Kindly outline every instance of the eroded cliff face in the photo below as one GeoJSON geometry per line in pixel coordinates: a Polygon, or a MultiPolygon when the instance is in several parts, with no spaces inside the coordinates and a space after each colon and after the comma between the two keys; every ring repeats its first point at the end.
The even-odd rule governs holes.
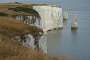
{"type": "Polygon", "coordinates": [[[40,36],[34,38],[31,34],[25,34],[27,35],[20,36],[16,36],[15,40],[19,40],[17,41],[21,42],[22,45],[28,48],[37,49],[40,51],[41,51],[46,54],[47,54],[47,37],[44,35],[40,37],[40,36]]]}
{"type": "Polygon", "coordinates": [[[47,6],[33,6],[33,10],[34,9],[40,14],[41,18],[40,24],[41,22],[40,27],[43,28],[44,31],[50,30],[56,28],[62,28],[63,26],[63,21],[62,12],[62,8],[58,8],[60,7],[45,5],[47,6]]]}
{"type": "MultiPolygon", "coordinates": [[[[43,31],[41,29],[34,26],[28,26],[28,25],[22,23],[22,22],[14,20],[13,19],[11,20],[10,18],[7,17],[0,17],[0,38],[2,36],[2,37],[7,37],[7,38],[10,38],[11,40],[17,40],[17,41],[23,42],[23,45],[27,47],[31,46],[32,48],[35,48],[33,47],[34,45],[37,46],[37,44],[40,44],[37,42],[37,44],[34,44],[34,42],[36,42],[35,40],[36,40],[36,37],[38,41],[41,36],[43,35],[43,31]],[[37,37],[38,37],[38,38],[37,37]],[[24,41],[24,42],[23,41],[24,41]]],[[[36,48],[37,48],[37,47],[36,48]]]]}

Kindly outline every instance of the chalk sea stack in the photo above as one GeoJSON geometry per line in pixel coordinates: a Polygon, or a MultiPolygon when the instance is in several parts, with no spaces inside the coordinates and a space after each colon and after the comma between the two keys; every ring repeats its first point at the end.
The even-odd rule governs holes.
{"type": "Polygon", "coordinates": [[[78,27],[77,17],[75,16],[74,15],[71,27],[71,29],[77,29],[78,27]]]}

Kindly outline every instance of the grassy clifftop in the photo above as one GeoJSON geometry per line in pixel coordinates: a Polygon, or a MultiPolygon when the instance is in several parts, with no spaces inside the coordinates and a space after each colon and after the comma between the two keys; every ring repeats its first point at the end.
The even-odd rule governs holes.
{"type": "Polygon", "coordinates": [[[30,48],[26,48],[21,45],[15,40],[12,39],[11,41],[10,37],[12,37],[16,35],[20,35],[24,33],[31,33],[33,35],[36,33],[43,31],[42,30],[38,28],[31,26],[26,25],[18,21],[12,20],[13,19],[10,20],[9,18],[5,17],[0,17],[0,60],[56,60],[58,59],[49,57],[41,52],[39,50],[39,52],[35,50],[33,50],[30,48]]]}
{"type": "Polygon", "coordinates": [[[43,31],[39,28],[33,26],[29,26],[18,21],[10,19],[11,18],[5,17],[0,17],[0,34],[7,35],[8,36],[12,36],[10,37],[17,35],[26,34],[24,33],[29,33],[33,35],[34,37],[36,32],[37,35],[38,33],[39,35],[39,32],[43,33],[43,31]]]}
{"type": "Polygon", "coordinates": [[[0,60],[57,60],[59,59],[49,57],[41,52],[35,51],[37,50],[33,50],[30,48],[26,48],[18,44],[19,43],[14,40],[2,39],[4,40],[0,40],[0,60]]]}

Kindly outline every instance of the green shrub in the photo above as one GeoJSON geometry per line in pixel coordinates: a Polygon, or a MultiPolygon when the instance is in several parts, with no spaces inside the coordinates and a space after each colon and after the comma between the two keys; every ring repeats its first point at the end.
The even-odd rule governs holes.
{"type": "Polygon", "coordinates": [[[3,12],[0,12],[0,16],[7,16],[9,15],[3,12]]]}
{"type": "Polygon", "coordinates": [[[9,10],[13,10],[17,12],[23,12],[33,14],[39,17],[39,13],[33,9],[31,8],[21,7],[18,7],[14,8],[9,8],[9,10]]]}

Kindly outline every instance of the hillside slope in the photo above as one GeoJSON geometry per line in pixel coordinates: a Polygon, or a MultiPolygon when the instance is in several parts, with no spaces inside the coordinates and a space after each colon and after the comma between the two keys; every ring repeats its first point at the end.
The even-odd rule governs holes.
{"type": "Polygon", "coordinates": [[[33,35],[34,37],[35,35],[36,34],[41,35],[39,33],[41,32],[43,35],[43,31],[41,29],[34,26],[29,26],[26,24],[22,24],[24,23],[14,20],[13,20],[7,17],[0,17],[0,34],[6,35],[10,37],[11,37],[24,34],[29,33],[33,35]]]}
{"type": "Polygon", "coordinates": [[[30,48],[23,47],[21,44],[18,44],[20,43],[15,40],[11,39],[13,36],[20,35],[25,33],[29,33],[33,35],[35,34],[35,32],[39,34],[38,32],[42,32],[42,30],[38,28],[26,25],[20,22],[14,20],[10,20],[9,18],[4,17],[0,17],[0,60],[56,60],[58,59],[49,57],[41,52],[39,51],[33,50],[30,48]]]}

